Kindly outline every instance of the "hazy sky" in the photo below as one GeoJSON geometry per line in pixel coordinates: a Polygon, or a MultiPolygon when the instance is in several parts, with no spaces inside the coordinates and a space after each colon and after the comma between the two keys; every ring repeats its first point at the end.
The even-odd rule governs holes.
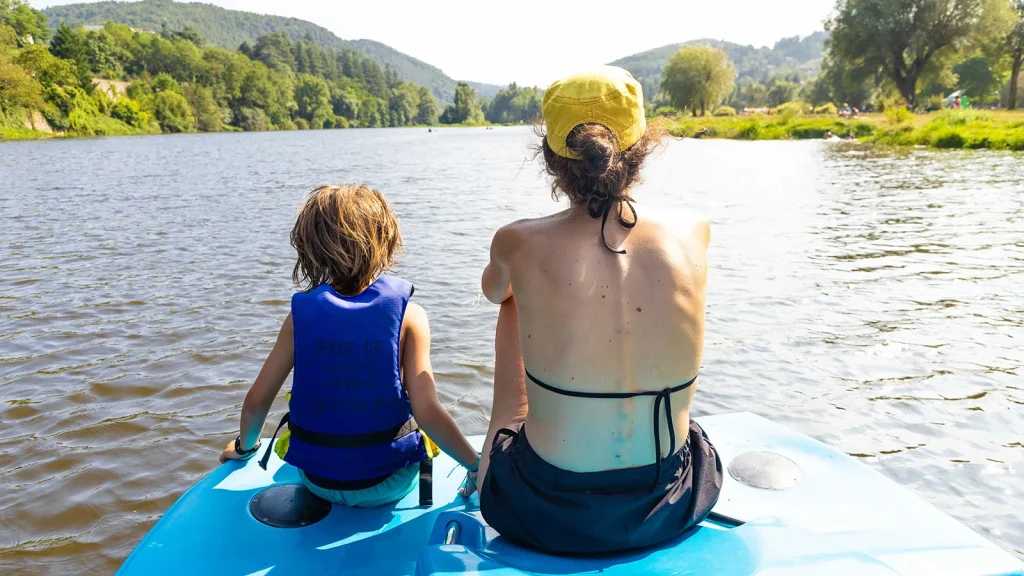
{"type": "MultiPolygon", "coordinates": [[[[517,80],[520,84],[545,86],[555,79],[584,67],[604,63],[655,47],[698,38],[711,38],[768,47],[783,36],[806,35],[821,29],[834,4],[834,0],[784,0],[778,3],[754,0],[726,0],[715,2],[688,0],[635,0],[572,2],[553,0],[442,0],[438,1],[396,0],[371,2],[363,0],[206,0],[226,8],[301,18],[325,27],[344,39],[366,38],[380,41],[437,67],[456,79],[502,84],[517,80]]],[[[68,2],[61,0],[29,0],[35,8],[68,2]]]]}

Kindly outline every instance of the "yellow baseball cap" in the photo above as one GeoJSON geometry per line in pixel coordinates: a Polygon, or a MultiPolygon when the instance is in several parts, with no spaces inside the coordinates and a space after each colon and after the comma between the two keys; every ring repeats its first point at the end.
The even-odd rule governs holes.
{"type": "Polygon", "coordinates": [[[639,141],[646,131],[646,121],[644,112],[642,87],[626,70],[616,67],[605,66],[556,81],[546,91],[543,100],[542,111],[546,127],[547,144],[559,156],[572,159],[579,159],[566,147],[566,138],[575,127],[581,124],[595,123],[605,126],[616,135],[621,150],[626,150],[639,141]]]}

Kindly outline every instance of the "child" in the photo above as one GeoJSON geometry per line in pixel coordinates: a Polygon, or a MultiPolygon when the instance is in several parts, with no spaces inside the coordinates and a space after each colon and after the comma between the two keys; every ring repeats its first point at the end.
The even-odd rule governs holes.
{"type": "Polygon", "coordinates": [[[409,302],[414,286],[399,278],[382,274],[391,268],[402,241],[397,220],[381,193],[364,186],[323,186],[313,191],[302,206],[290,238],[298,254],[292,278],[306,289],[294,295],[276,343],[243,403],[239,436],[226,447],[219,460],[250,458],[260,448],[259,437],[272,402],[294,367],[294,379],[286,418],[291,436],[278,442],[278,451],[288,463],[295,465],[308,490],[324,499],[347,506],[376,507],[399,501],[417,486],[419,464],[439,447],[470,471],[459,492],[467,498],[475,489],[479,457],[437,398],[430,358],[430,334],[427,316],[419,305],[409,302]]]}

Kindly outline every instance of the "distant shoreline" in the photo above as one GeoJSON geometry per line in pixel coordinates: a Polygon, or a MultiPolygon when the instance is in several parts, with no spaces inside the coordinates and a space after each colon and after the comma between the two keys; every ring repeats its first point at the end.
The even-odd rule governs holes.
{"type": "MultiPolygon", "coordinates": [[[[848,120],[831,115],[788,115],[784,113],[744,116],[696,117],[680,115],[663,119],[668,134],[680,138],[710,138],[755,141],[762,140],[822,140],[828,131],[838,138],[854,137],[858,142],[901,147],[926,147],[936,149],[980,149],[1024,151],[1024,112],[965,110],[913,115],[905,121],[895,124],[883,114],[865,114],[861,118],[848,120]]],[[[82,136],[23,129],[0,128],[0,142],[47,139],[84,139],[118,136],[82,136]]],[[[507,125],[495,124],[454,124],[431,126],[405,126],[398,129],[440,130],[450,128],[475,128],[529,126],[524,124],[507,125]]],[[[154,134],[140,133],[122,136],[146,136],[154,134]]],[[[364,129],[373,130],[390,129],[381,127],[364,129]]]]}

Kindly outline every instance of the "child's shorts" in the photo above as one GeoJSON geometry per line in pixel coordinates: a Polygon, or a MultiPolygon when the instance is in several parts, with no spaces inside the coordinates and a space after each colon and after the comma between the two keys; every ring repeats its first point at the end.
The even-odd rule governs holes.
{"type": "Polygon", "coordinates": [[[326,489],[315,484],[306,477],[302,470],[298,471],[303,483],[314,495],[334,503],[352,507],[362,507],[366,508],[383,506],[399,501],[411,492],[418,485],[419,473],[419,462],[398,470],[382,482],[371,487],[359,490],[334,490],[326,489]]]}

